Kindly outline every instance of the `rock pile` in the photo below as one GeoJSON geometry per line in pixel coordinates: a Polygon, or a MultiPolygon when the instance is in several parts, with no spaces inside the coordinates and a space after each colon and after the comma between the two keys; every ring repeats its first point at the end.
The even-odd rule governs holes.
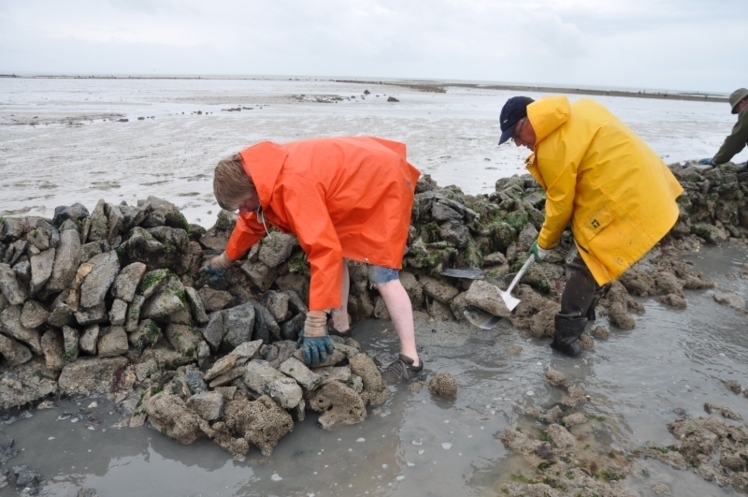
{"type": "MultiPolygon", "coordinates": [[[[199,267],[224,248],[235,222],[230,214],[222,212],[211,229],[188,224],[174,204],[151,196],[133,206],[100,201],[91,213],[80,204],[57,208],[52,220],[34,216],[0,219],[0,408],[6,409],[36,402],[49,395],[114,395],[136,425],[146,421],[185,443],[206,435],[235,453],[245,453],[250,442],[269,454],[277,440],[293,428],[293,419],[302,419],[307,408],[323,413],[319,422],[326,427],[363,420],[368,406],[383,402],[389,393],[376,366],[355,341],[336,340],[335,353],[322,368],[309,369],[296,356],[295,342],[305,320],[310,268],[294,236],[273,231],[219,280],[200,274],[199,267]]],[[[563,259],[573,242],[569,231],[544,263],[533,265],[515,292],[522,301],[512,314],[501,307],[495,288],[518,269],[543,222],[544,191],[529,175],[499,179],[492,195],[468,196],[455,187],[440,188],[426,175],[417,184],[407,250],[401,278],[415,309],[425,310],[436,319],[461,320],[468,304],[510,319],[513,325],[537,337],[551,336],[564,276],[563,259]],[[476,280],[442,276],[443,270],[456,267],[482,268],[486,275],[476,280]]],[[[633,329],[634,314],[644,310],[631,296],[659,295],[666,305],[685,307],[684,289],[715,286],[667,255],[734,238],[745,240],[748,229],[748,182],[733,164],[707,171],[677,164],[670,167],[687,190],[680,200],[681,217],[661,248],[614,283],[598,309],[616,328],[633,329]]],[[[351,288],[348,308],[354,322],[368,317],[389,318],[383,301],[368,285],[365,265],[350,262],[351,288]]],[[[740,307],[738,299],[722,298],[728,304],[740,307]]],[[[607,337],[607,330],[598,328],[594,336],[607,337]]],[[[582,344],[592,348],[593,340],[587,337],[582,344]]]]}
{"type": "Polygon", "coordinates": [[[57,208],[53,220],[36,217],[10,218],[0,220],[0,356],[0,408],[7,409],[39,401],[49,395],[85,396],[113,394],[133,426],[147,422],[164,433],[186,444],[206,435],[234,454],[247,454],[250,442],[268,456],[280,438],[292,430],[295,420],[303,419],[307,408],[324,413],[319,420],[323,427],[361,422],[367,415],[366,406],[382,403],[389,395],[378,368],[354,340],[336,339],[334,354],[318,368],[306,368],[294,344],[305,320],[308,271],[295,238],[277,232],[255,247],[243,263],[229,271],[225,279],[210,281],[198,271],[205,260],[223,247],[234,223],[224,214],[210,231],[187,223],[175,205],[152,196],[136,206],[112,205],[101,200],[91,214],[81,204],[57,208]]]}

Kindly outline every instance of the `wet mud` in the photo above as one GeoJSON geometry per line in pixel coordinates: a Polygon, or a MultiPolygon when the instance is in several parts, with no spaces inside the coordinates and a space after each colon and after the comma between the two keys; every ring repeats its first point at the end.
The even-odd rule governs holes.
{"type": "MultiPolygon", "coordinates": [[[[419,314],[417,333],[429,376],[448,372],[460,387],[455,400],[432,395],[426,387],[414,392],[405,385],[389,386],[394,395],[381,406],[371,410],[365,423],[325,431],[316,426],[316,413],[296,425],[293,436],[282,439],[270,458],[253,448],[242,461],[205,440],[186,447],[150,429],[118,427],[122,417],[106,400],[55,400],[53,409],[26,411],[3,420],[0,436],[13,440],[17,454],[7,464],[28,466],[40,474],[40,495],[75,496],[81,488],[95,489],[99,495],[153,495],[167,490],[175,495],[507,495],[570,495],[570,481],[586,481],[589,489],[608,482],[623,495],[656,496],[742,495],[745,489],[726,487],[724,478],[704,478],[709,466],[674,460],[684,419],[710,419],[705,403],[722,424],[743,430],[745,420],[724,418],[722,412],[748,417],[748,399],[742,394],[748,375],[745,316],[714,301],[714,289],[683,290],[688,308],[676,311],[651,297],[633,297],[646,311],[636,317],[636,329],[628,331],[612,328],[607,340],[595,340],[595,349],[574,360],[551,353],[547,339],[524,335],[505,320],[489,332],[461,323],[445,323],[419,314]],[[531,462],[506,439],[518,433],[540,442],[531,462]],[[520,493],[535,484],[550,493],[520,493]],[[556,463],[544,458],[556,451],[556,463]]],[[[747,295],[748,281],[740,273],[748,253],[744,246],[707,247],[681,257],[724,290],[747,295]]],[[[372,353],[392,353],[398,339],[387,321],[371,320],[357,325],[357,338],[372,353]]],[[[0,495],[17,495],[16,488],[0,488],[0,495]]]]}

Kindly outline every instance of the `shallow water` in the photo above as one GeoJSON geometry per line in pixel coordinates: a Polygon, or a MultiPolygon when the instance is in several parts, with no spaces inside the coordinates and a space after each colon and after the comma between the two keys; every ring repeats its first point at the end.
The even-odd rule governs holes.
{"type": "MultiPolygon", "coordinates": [[[[680,311],[664,307],[654,299],[641,299],[646,309],[633,331],[612,331],[610,340],[595,340],[595,350],[573,360],[552,353],[546,341],[524,338],[504,321],[489,332],[462,324],[418,322],[417,333],[429,373],[449,371],[461,385],[455,402],[433,397],[426,388],[414,394],[399,386],[384,405],[371,411],[364,423],[327,432],[317,427],[313,413],[280,442],[269,459],[253,448],[244,461],[233,460],[229,454],[206,440],[186,447],[147,428],[113,428],[120,416],[109,411],[112,404],[99,400],[100,407],[87,409],[91,401],[60,401],[57,409],[30,412],[33,416],[0,427],[24,451],[8,464],[27,464],[52,481],[43,487],[41,496],[76,496],[78,488],[95,488],[102,497],[139,495],[230,496],[320,496],[501,495],[501,482],[516,473],[533,474],[505,450],[498,438],[509,426],[540,426],[521,414],[528,407],[548,408],[560,398],[559,390],[548,385],[543,374],[549,367],[565,373],[568,384],[581,386],[591,399],[581,408],[586,414],[601,418],[571,429],[576,436],[592,436],[601,446],[600,458],[612,448],[625,451],[648,446],[666,446],[675,443],[665,425],[676,418],[673,408],[684,408],[694,417],[704,416],[705,401],[727,406],[748,419],[748,398],[729,392],[722,383],[733,378],[748,387],[748,317],[713,301],[714,290],[686,291],[687,309],[680,311]],[[56,419],[64,413],[75,414],[82,409],[90,412],[96,422],[56,419]],[[523,349],[515,356],[506,349],[517,344],[523,349]]],[[[652,460],[636,460],[633,474],[624,483],[642,496],[653,496],[652,485],[664,482],[675,496],[737,495],[732,489],[721,489],[691,473],[678,471],[652,460]]],[[[746,246],[726,246],[684,256],[722,289],[748,296],[748,279],[727,279],[726,274],[736,274],[748,257],[746,246]]],[[[389,322],[373,320],[359,324],[357,337],[367,350],[395,352],[397,340],[389,322]]],[[[14,495],[6,487],[0,496],[14,495]]]]}
{"type": "MultiPolygon", "coordinates": [[[[34,214],[50,217],[57,206],[80,202],[92,210],[99,198],[112,203],[135,202],[152,194],[174,202],[190,221],[210,227],[218,211],[212,193],[212,171],[218,159],[264,138],[280,142],[318,136],[372,134],[406,142],[410,160],[442,186],[454,184],[471,194],[492,192],[496,179],[525,171],[523,161],[528,152],[508,144],[498,148],[498,117],[504,101],[515,93],[507,91],[450,87],[446,94],[426,93],[390,85],[339,83],[328,80],[215,79],[153,80],[58,79],[0,78],[0,215],[34,214]],[[337,103],[317,103],[317,97],[328,102],[333,95],[347,98],[337,103]],[[391,95],[401,99],[397,104],[385,101],[391,95]],[[372,93],[362,99],[365,88],[372,93]],[[224,109],[243,108],[232,113],[224,109]]],[[[643,137],[667,163],[713,156],[735,122],[724,103],[640,99],[624,97],[595,97],[643,137]]],[[[748,160],[748,150],[735,157],[736,162],[748,160]]],[[[537,99],[544,94],[527,93],[537,99]]]]}

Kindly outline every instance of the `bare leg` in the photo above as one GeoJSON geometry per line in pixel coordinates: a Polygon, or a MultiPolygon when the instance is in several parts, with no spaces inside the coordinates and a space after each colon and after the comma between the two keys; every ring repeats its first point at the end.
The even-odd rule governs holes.
{"type": "Polygon", "coordinates": [[[332,323],[335,330],[342,332],[348,330],[350,327],[350,323],[349,316],[347,311],[350,286],[350,277],[347,263],[345,259],[342,260],[343,270],[341,285],[341,303],[339,307],[332,309],[331,313],[332,317],[332,323]]]}
{"type": "Polygon", "coordinates": [[[395,280],[382,284],[374,285],[380,293],[384,301],[399,337],[400,343],[400,353],[414,360],[414,366],[418,366],[420,362],[416,349],[412,306],[409,297],[400,280],[395,280]]]}

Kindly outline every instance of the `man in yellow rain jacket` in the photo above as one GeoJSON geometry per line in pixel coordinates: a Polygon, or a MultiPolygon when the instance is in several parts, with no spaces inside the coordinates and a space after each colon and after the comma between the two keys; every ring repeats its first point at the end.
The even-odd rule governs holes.
{"type": "Polygon", "coordinates": [[[407,161],[405,144],[374,137],[335,137],[306,140],[282,144],[264,141],[245,149],[231,158],[220,161],[215,170],[213,191],[222,209],[239,212],[239,218],[224,252],[212,260],[205,270],[210,273],[220,273],[240,258],[268,232],[268,225],[295,235],[307,255],[311,274],[309,310],[298,344],[308,365],[317,366],[333,351],[328,331],[341,336],[350,336],[347,310],[349,275],[345,258],[369,264],[369,281],[381,294],[400,339],[400,358],[388,369],[393,379],[408,379],[423,369],[416,350],[411,302],[398,276],[406,246],[415,189],[420,172],[407,161]],[[332,321],[328,327],[326,311],[331,311],[332,321]]]}
{"type": "Polygon", "coordinates": [[[679,212],[675,199],[684,191],[673,175],[656,153],[627,126],[601,105],[589,99],[581,99],[571,104],[565,96],[545,97],[536,102],[527,97],[511,97],[501,110],[500,125],[502,132],[499,145],[512,138],[517,146],[525,146],[534,152],[527,160],[527,168],[546,192],[545,219],[537,240],[530,248],[537,261],[541,261],[559,242],[563,232],[569,224],[578,250],[567,256],[567,281],[561,299],[561,310],[555,317],[555,333],[551,347],[565,355],[576,356],[580,353],[578,339],[584,330],[588,313],[594,314],[593,300],[602,286],[616,279],[666,235],[677,220],[679,212]]]}

